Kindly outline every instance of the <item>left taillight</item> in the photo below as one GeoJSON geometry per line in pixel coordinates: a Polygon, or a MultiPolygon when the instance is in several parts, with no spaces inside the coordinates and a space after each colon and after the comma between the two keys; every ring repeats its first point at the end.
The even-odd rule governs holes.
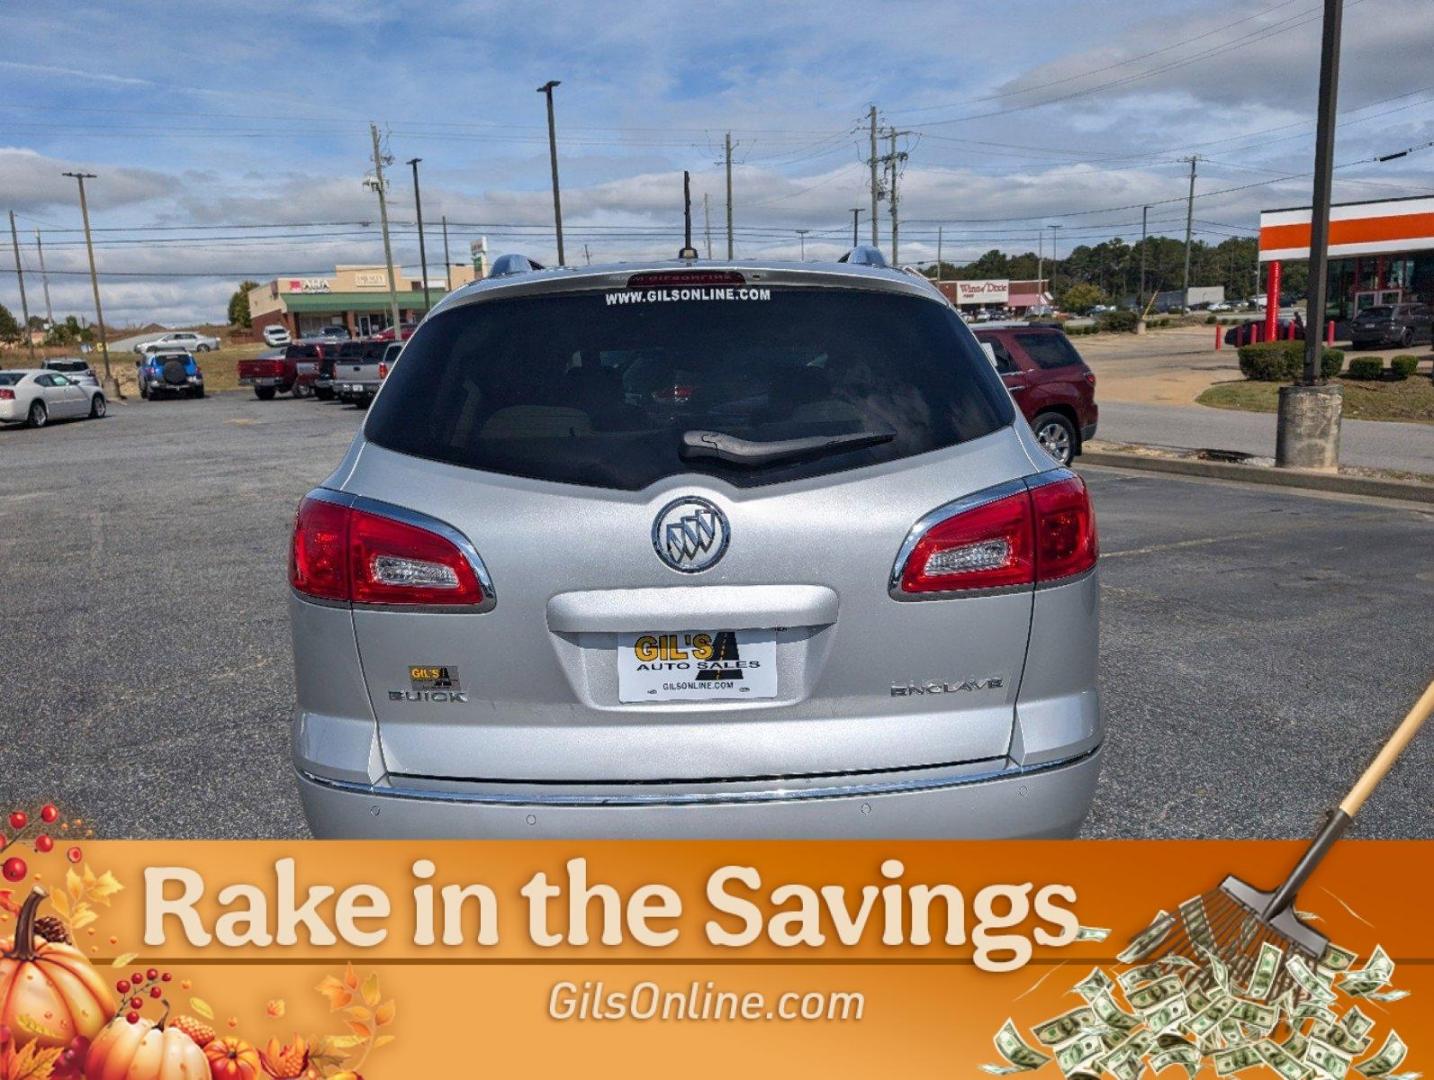
{"type": "Polygon", "coordinates": [[[296,592],[319,599],[363,605],[482,608],[491,600],[468,558],[454,541],[438,532],[407,521],[309,496],[302,501],[296,518],[289,559],[289,580],[296,592]]]}
{"type": "Polygon", "coordinates": [[[4,388],[0,388],[0,400],[15,400],[15,393],[12,389],[4,388]]]}

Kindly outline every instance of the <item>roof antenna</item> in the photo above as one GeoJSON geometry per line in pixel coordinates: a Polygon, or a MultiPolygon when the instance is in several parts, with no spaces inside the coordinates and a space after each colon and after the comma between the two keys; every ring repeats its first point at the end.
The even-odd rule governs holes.
{"type": "Polygon", "coordinates": [[[684,223],[684,245],[678,253],[678,258],[684,260],[698,260],[698,253],[692,244],[692,212],[690,190],[690,172],[684,169],[683,176],[684,223]]]}

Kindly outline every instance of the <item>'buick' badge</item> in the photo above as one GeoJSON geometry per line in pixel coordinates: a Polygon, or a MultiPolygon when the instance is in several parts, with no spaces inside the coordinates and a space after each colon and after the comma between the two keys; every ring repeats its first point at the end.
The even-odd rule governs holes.
{"type": "Polygon", "coordinates": [[[681,573],[696,573],[704,571],[717,563],[725,553],[729,539],[729,525],[723,512],[713,503],[705,499],[690,496],[671,501],[656,516],[652,529],[652,542],[658,557],[671,568],[681,573]]]}

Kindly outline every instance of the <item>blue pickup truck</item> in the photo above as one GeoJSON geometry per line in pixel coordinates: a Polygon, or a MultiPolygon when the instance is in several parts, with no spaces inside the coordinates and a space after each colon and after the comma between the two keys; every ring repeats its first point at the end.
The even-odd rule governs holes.
{"type": "Polygon", "coordinates": [[[140,396],[149,401],[164,396],[184,396],[201,399],[205,394],[203,374],[192,354],[182,352],[157,352],[146,354],[136,362],[140,396]]]}

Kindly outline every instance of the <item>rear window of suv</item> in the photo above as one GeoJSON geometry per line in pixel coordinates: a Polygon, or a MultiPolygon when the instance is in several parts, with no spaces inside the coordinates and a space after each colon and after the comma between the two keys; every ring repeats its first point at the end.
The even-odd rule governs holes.
{"type": "Polygon", "coordinates": [[[873,291],[771,287],[754,299],[619,303],[617,297],[653,295],[636,290],[597,291],[470,303],[430,318],[408,343],[366,422],[365,434],[374,443],[399,452],[496,473],[620,490],[639,490],[669,475],[703,472],[743,488],[809,477],[905,458],[989,434],[1013,421],[1011,402],[974,340],[949,308],[929,300],[873,291]],[[756,465],[679,454],[685,432],[716,432],[757,443],[873,433],[890,437],[874,445],[829,447],[819,453],[756,465]]]}
{"type": "Polygon", "coordinates": [[[1042,369],[1052,369],[1081,363],[1082,359],[1063,332],[1058,331],[1049,333],[1015,333],[1014,340],[1031,358],[1042,369]]]}

